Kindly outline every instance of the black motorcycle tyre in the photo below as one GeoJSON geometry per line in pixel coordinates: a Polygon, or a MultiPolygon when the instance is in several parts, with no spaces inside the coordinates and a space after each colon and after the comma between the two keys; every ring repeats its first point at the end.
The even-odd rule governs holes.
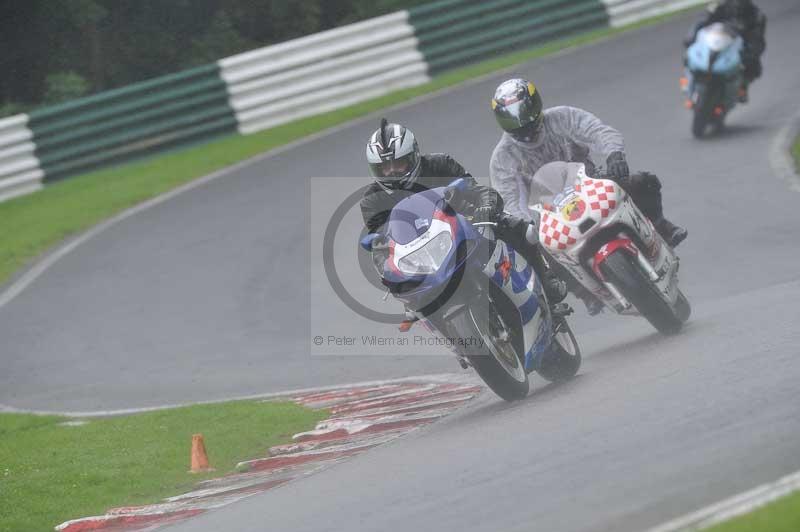
{"type": "Polygon", "coordinates": [[[527,396],[529,389],[529,380],[524,368],[524,361],[517,352],[516,361],[521,369],[521,378],[516,378],[510,374],[498,360],[488,346],[487,333],[483,332],[478,324],[483,321],[479,313],[469,308],[450,319],[448,326],[451,332],[456,336],[462,338],[484,338],[483,345],[468,345],[461,348],[462,353],[468,360],[470,364],[493,392],[503,399],[510,402],[522,399],[527,396]]]}

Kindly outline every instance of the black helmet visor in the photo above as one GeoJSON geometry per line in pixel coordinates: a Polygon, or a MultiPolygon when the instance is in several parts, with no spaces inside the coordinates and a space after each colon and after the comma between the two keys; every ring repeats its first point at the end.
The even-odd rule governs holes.
{"type": "Polygon", "coordinates": [[[369,164],[370,171],[373,177],[381,179],[384,178],[400,178],[410,176],[414,171],[418,163],[418,153],[412,152],[402,157],[369,164]]]}
{"type": "Polygon", "coordinates": [[[533,98],[524,98],[520,99],[512,98],[508,98],[502,101],[498,101],[494,111],[498,122],[501,128],[506,131],[514,131],[531,123],[538,122],[541,112],[541,108],[536,106],[533,98]]]}

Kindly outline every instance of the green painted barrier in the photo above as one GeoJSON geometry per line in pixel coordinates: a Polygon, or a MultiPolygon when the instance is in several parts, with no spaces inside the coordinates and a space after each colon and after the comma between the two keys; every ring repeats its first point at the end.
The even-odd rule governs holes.
{"type": "Polygon", "coordinates": [[[33,133],[37,156],[44,171],[46,180],[56,179],[99,166],[119,162],[158,150],[204,139],[236,130],[236,118],[229,104],[226,86],[220,75],[218,66],[214,64],[188,70],[34,111],[30,115],[29,126],[33,133]]]}
{"type": "Polygon", "coordinates": [[[424,55],[431,74],[485,59],[493,55],[523,48],[576,33],[580,31],[608,26],[608,16],[605,8],[600,0],[494,0],[486,1],[464,0],[443,0],[410,9],[410,22],[414,27],[420,50],[424,55]]]}
{"type": "MultiPolygon", "coordinates": [[[[304,86],[290,75],[292,68],[315,68],[327,75],[341,76],[329,61],[341,63],[342,57],[323,54],[325,46],[348,46],[355,41],[348,54],[403,41],[400,55],[405,57],[404,69],[413,66],[414,75],[388,79],[383,72],[376,76],[391,86],[414,86],[430,81],[430,75],[575,34],[582,31],[621,25],[650,16],[654,11],[668,12],[703,0],[440,0],[294,41],[289,54],[304,59],[295,66],[274,69],[272,63],[286,61],[288,56],[270,53],[269,47],[241,54],[213,63],[53,106],[0,121],[0,169],[0,200],[41,188],[41,180],[49,181],[232,132],[251,133],[283,122],[279,78],[304,86]],[[412,32],[417,40],[408,39],[412,32]]],[[[366,78],[377,75],[364,74],[356,61],[347,66],[366,78]]],[[[318,103],[320,111],[330,110],[329,101],[318,103]]],[[[286,52],[286,43],[276,45],[286,52]]]]}

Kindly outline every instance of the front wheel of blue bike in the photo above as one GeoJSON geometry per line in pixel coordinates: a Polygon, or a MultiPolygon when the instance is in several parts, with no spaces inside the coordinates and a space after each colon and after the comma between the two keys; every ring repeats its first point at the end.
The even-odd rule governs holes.
{"type": "Polygon", "coordinates": [[[540,376],[551,382],[563,382],[575,376],[580,368],[582,361],[581,352],[576,339],[566,320],[562,319],[554,324],[554,335],[550,348],[542,360],[541,365],[537,370],[540,376]]]}
{"type": "Polygon", "coordinates": [[[464,342],[463,354],[490,389],[503,399],[509,402],[522,399],[527,395],[529,388],[528,376],[522,359],[515,348],[509,331],[505,330],[505,326],[497,313],[489,313],[485,317],[468,309],[451,319],[449,325],[452,332],[465,339],[474,339],[474,341],[464,342]]]}

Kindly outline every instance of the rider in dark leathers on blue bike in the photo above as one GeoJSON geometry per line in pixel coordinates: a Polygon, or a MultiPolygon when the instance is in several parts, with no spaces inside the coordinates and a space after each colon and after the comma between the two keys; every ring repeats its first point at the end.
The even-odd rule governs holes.
{"type": "Polygon", "coordinates": [[[473,176],[453,158],[446,154],[421,154],[415,135],[411,130],[399,124],[387,123],[385,118],[366,144],[366,154],[371,174],[375,181],[366,190],[360,204],[363,219],[368,233],[384,233],[386,223],[393,207],[403,199],[428,189],[447,186],[457,178],[463,178],[466,186],[458,195],[458,201],[452,203],[468,206],[468,211],[461,214],[471,215],[473,222],[497,222],[495,230],[497,236],[518,251],[534,269],[542,281],[550,304],[554,305],[566,298],[566,285],[551,271],[542,257],[535,228],[528,221],[503,213],[504,202],[499,193],[491,187],[479,185],[473,176]]]}

